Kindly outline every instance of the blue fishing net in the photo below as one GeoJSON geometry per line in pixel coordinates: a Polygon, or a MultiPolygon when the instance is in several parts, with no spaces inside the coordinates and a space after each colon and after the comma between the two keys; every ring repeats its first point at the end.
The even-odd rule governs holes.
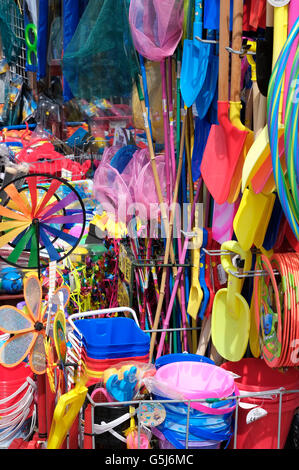
{"type": "Polygon", "coordinates": [[[74,96],[89,101],[99,98],[121,97],[130,96],[132,91],[132,83],[139,71],[137,56],[132,41],[128,19],[129,0],[90,0],[81,18],[77,28],[70,42],[64,51],[63,64],[63,72],[74,96]]]}

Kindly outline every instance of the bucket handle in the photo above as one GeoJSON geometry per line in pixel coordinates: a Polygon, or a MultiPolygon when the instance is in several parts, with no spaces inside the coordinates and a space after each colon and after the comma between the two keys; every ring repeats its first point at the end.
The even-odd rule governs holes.
{"type": "MultiPolygon", "coordinates": [[[[110,432],[113,428],[118,426],[131,418],[132,414],[130,413],[126,413],[120,417],[108,423],[102,421],[101,424],[94,424],[94,429],[96,434],[102,434],[106,432],[110,432]]],[[[132,413],[135,414],[135,413],[136,412],[132,413]]]]}
{"type": "Polygon", "coordinates": [[[140,326],[137,317],[136,313],[132,308],[128,307],[114,307],[116,308],[101,309],[93,311],[89,311],[76,314],[75,314],[70,317],[68,317],[68,321],[72,328],[77,331],[77,332],[82,338],[82,334],[80,331],[74,324],[74,320],[79,318],[83,318],[91,316],[100,315],[105,315],[115,313],[122,313],[127,312],[131,313],[132,316],[136,323],[139,328],[140,326]]]}

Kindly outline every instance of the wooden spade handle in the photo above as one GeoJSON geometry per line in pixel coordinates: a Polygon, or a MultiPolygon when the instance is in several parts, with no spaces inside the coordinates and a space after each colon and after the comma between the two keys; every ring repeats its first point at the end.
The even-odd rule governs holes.
{"type": "MultiPolygon", "coordinates": [[[[241,50],[242,44],[243,17],[243,0],[234,0],[233,9],[233,21],[232,44],[232,49],[237,51],[241,50]]],[[[230,100],[233,102],[240,102],[240,93],[241,71],[241,60],[239,54],[232,53],[231,64],[231,95],[230,100]]]]}
{"type": "Polygon", "coordinates": [[[266,27],[273,27],[274,21],[274,8],[267,0],[266,2],[266,27]]]}
{"type": "Polygon", "coordinates": [[[226,49],[229,45],[229,30],[230,8],[230,2],[227,0],[220,0],[220,14],[219,37],[219,69],[218,92],[218,101],[228,101],[228,86],[229,64],[229,54],[226,49]]]}

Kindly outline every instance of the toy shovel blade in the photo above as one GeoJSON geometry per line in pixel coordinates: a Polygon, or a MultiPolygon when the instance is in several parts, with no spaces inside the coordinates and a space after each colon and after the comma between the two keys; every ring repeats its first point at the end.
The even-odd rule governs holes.
{"type": "Polygon", "coordinates": [[[232,125],[228,117],[228,110],[229,104],[226,102],[218,102],[218,115],[219,125],[213,125],[210,132],[204,154],[201,166],[201,170],[203,178],[212,196],[218,204],[222,204],[227,201],[230,189],[230,185],[247,136],[247,132],[241,131],[232,125]]]}
{"type": "Polygon", "coordinates": [[[195,101],[204,83],[208,67],[210,52],[210,44],[202,43],[195,39],[195,40],[184,40],[183,52],[181,76],[181,91],[184,102],[189,108],[195,101]]]}

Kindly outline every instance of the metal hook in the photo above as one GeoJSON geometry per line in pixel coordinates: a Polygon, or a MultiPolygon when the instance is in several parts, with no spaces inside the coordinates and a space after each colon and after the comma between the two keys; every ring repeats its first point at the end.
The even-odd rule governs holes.
{"type": "Polygon", "coordinates": [[[251,55],[255,55],[257,54],[253,51],[251,51],[246,48],[242,48],[242,49],[238,51],[233,49],[230,47],[226,47],[226,50],[230,53],[237,54],[241,57],[245,56],[246,54],[251,55]]]}
{"type": "Polygon", "coordinates": [[[212,44],[217,44],[220,42],[216,40],[205,40],[197,36],[195,36],[195,40],[196,39],[201,42],[203,43],[212,44]]]}
{"type": "Polygon", "coordinates": [[[218,256],[223,255],[230,254],[233,253],[229,251],[213,250],[207,250],[206,248],[202,248],[202,249],[207,255],[212,256],[218,256]]]}
{"type": "MultiPolygon", "coordinates": [[[[266,271],[262,270],[258,270],[254,271],[255,270],[249,271],[245,271],[242,273],[235,271],[228,270],[228,272],[234,276],[234,277],[241,278],[251,277],[268,275],[270,274],[266,271]]],[[[278,275],[281,274],[277,271],[273,271],[274,275],[278,275]]]]}

